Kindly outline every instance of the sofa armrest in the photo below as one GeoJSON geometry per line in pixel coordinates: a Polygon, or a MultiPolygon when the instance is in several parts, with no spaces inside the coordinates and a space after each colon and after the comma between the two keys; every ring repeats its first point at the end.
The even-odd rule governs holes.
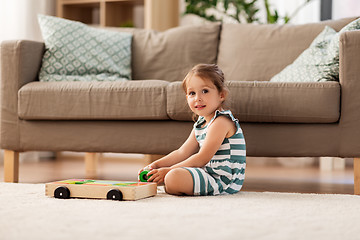
{"type": "Polygon", "coordinates": [[[14,41],[5,41],[1,43],[0,50],[0,69],[1,91],[1,137],[0,144],[2,149],[18,150],[19,146],[19,134],[18,130],[19,126],[18,121],[19,121],[17,113],[18,111],[18,90],[24,85],[32,81],[36,81],[38,78],[37,76],[41,66],[42,57],[44,52],[44,43],[25,40],[16,40],[14,41]]]}
{"type": "Polygon", "coordinates": [[[18,89],[22,86],[29,82],[37,80],[37,76],[41,66],[42,57],[44,53],[45,46],[43,42],[39,42],[24,40],[14,40],[12,41],[5,41],[1,43],[0,52],[1,50],[1,79],[3,84],[9,82],[5,79],[12,79],[11,82],[15,84],[16,83],[18,89]]]}
{"type": "Polygon", "coordinates": [[[339,124],[340,130],[340,147],[339,152],[341,157],[360,157],[360,70],[359,66],[360,62],[360,30],[355,31],[350,31],[342,33],[340,37],[339,62],[339,79],[341,87],[341,111],[339,124]]]}

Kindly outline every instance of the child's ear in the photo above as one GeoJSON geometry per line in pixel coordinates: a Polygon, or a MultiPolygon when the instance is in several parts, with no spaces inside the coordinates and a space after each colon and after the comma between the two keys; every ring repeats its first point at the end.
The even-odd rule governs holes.
{"type": "Polygon", "coordinates": [[[227,90],[223,90],[220,94],[221,100],[224,101],[226,100],[224,99],[226,99],[228,95],[228,91],[227,90]]]}

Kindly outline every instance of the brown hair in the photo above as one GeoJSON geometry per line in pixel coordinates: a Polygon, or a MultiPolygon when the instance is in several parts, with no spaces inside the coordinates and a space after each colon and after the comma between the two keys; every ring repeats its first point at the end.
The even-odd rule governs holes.
{"type": "Polygon", "coordinates": [[[187,82],[191,77],[196,76],[197,76],[203,79],[210,80],[216,87],[219,92],[229,92],[227,87],[225,85],[225,79],[224,74],[220,68],[215,64],[196,64],[185,77],[182,85],[185,92],[186,94],[186,86],[187,82]]]}

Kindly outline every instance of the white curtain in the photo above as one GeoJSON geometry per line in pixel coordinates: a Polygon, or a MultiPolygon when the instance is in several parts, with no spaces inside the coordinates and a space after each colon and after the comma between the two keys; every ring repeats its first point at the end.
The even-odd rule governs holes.
{"type": "Polygon", "coordinates": [[[42,41],[42,37],[40,31],[37,20],[37,14],[55,15],[56,0],[0,0],[0,42],[4,40],[17,39],[25,39],[38,41],[42,41]]]}

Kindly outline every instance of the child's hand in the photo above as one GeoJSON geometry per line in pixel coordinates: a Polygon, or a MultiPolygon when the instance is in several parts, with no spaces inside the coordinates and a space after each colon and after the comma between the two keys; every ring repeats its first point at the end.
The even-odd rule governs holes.
{"type": "Polygon", "coordinates": [[[168,167],[163,167],[165,168],[154,169],[150,171],[147,175],[149,176],[148,182],[155,182],[159,184],[164,182],[165,175],[172,169],[168,167]]]}
{"type": "Polygon", "coordinates": [[[151,164],[147,165],[146,167],[144,167],[138,171],[138,175],[140,175],[141,172],[146,170],[150,171],[154,169],[155,168],[151,165],[153,164],[151,164]]]}
{"type": "Polygon", "coordinates": [[[138,171],[138,179],[140,182],[140,176],[141,172],[145,171],[146,170],[150,171],[154,169],[153,168],[151,165],[152,164],[148,165],[138,171]]]}

